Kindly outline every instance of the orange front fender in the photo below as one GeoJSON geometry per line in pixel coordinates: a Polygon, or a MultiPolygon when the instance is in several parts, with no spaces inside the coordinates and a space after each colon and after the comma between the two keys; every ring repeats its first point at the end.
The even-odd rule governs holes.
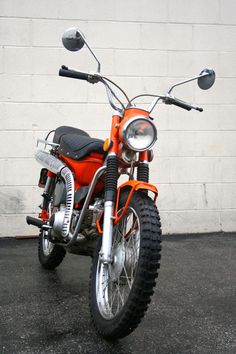
{"type": "Polygon", "coordinates": [[[129,180],[118,187],[117,192],[117,197],[114,218],[115,216],[114,224],[117,224],[124,215],[129,205],[129,204],[134,192],[140,190],[146,190],[150,191],[154,193],[154,202],[156,202],[156,199],[158,195],[158,191],[156,187],[153,185],[145,182],[134,180],[129,180]],[[130,189],[128,197],[124,207],[121,214],[119,216],[117,215],[119,203],[120,196],[121,190],[128,187],[130,189]]]}

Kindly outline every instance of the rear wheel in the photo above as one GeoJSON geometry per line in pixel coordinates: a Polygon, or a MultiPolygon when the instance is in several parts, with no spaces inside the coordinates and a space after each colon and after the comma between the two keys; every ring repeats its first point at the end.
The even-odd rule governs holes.
{"type": "Polygon", "coordinates": [[[62,261],[65,257],[66,251],[63,247],[55,244],[49,241],[47,231],[42,230],[39,235],[38,250],[38,254],[39,260],[42,266],[46,269],[52,270],[58,266],[62,261]]]}
{"type": "MultiPolygon", "coordinates": [[[[160,220],[156,206],[150,198],[144,193],[135,193],[132,198],[125,215],[113,229],[112,252],[113,261],[110,265],[103,264],[99,257],[99,253],[101,245],[101,238],[99,239],[95,256],[92,265],[90,283],[90,309],[93,322],[99,334],[105,338],[114,340],[128,335],[136,328],[146,311],[156,283],[157,272],[159,267],[161,244],[161,235],[160,220]]],[[[119,209],[119,213],[121,213],[128,197],[128,192],[121,194],[119,209]]]]}

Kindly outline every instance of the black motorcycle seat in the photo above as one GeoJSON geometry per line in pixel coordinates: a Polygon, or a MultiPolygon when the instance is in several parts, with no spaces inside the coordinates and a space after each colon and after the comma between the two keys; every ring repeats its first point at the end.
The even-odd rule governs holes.
{"type": "Polygon", "coordinates": [[[88,137],[90,136],[75,134],[65,134],[61,137],[60,141],[60,145],[58,149],[58,152],[73,159],[78,160],[79,160],[87,156],[92,153],[98,153],[104,155],[105,155],[103,148],[104,141],[99,139],[88,137]]]}
{"type": "Polygon", "coordinates": [[[67,134],[75,134],[89,137],[89,134],[86,132],[80,129],[69,126],[59,126],[55,131],[53,141],[55,143],[60,144],[61,137],[67,134]]]}

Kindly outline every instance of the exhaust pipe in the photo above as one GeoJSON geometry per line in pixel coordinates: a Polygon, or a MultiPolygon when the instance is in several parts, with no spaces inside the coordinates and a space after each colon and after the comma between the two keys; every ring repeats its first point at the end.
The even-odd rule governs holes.
{"type": "Polygon", "coordinates": [[[69,235],[71,220],[73,210],[74,202],[74,180],[73,175],[70,169],[60,160],[51,154],[41,150],[38,150],[35,154],[36,161],[40,163],[44,167],[55,174],[60,174],[63,178],[65,182],[66,190],[66,208],[64,213],[64,217],[61,230],[61,235],[64,239],[69,235]]]}

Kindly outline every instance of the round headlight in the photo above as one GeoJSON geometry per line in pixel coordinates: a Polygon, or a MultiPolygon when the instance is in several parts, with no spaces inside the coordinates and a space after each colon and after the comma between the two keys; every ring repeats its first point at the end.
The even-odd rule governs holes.
{"type": "Polygon", "coordinates": [[[125,122],[125,123],[121,129],[121,136],[124,144],[129,148],[135,151],[143,151],[147,150],[152,147],[155,142],[157,138],[157,133],[155,125],[148,119],[144,117],[133,117],[125,122]]]}

